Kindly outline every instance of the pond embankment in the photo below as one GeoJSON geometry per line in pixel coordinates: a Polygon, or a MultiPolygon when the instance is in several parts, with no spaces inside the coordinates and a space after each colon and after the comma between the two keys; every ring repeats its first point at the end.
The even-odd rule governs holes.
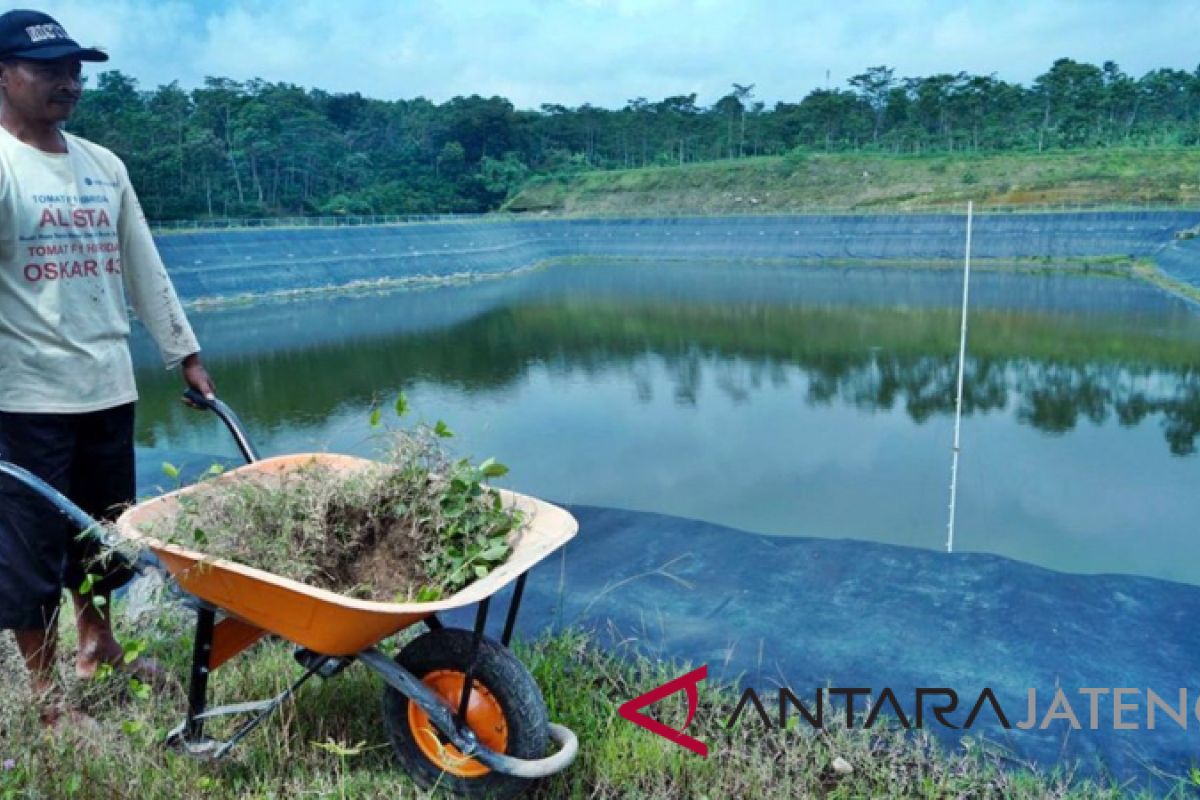
{"type": "MultiPolygon", "coordinates": [[[[157,239],[181,297],[193,302],[359,288],[386,287],[503,275],[553,260],[576,257],[629,259],[764,260],[858,263],[951,263],[963,257],[965,216],[938,214],[888,214],[716,217],[660,219],[486,220],[466,222],[360,227],[269,229],[162,234],[157,239]]],[[[1111,261],[1158,260],[1168,282],[1183,292],[1200,284],[1200,243],[1176,237],[1200,223],[1200,211],[978,214],[973,227],[973,257],[982,264],[1023,262],[1050,267],[1111,261]]]]}

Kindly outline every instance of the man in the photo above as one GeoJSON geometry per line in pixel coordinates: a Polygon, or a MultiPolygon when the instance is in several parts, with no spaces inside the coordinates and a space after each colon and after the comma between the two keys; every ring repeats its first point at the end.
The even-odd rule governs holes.
{"type": "MultiPolygon", "coordinates": [[[[107,61],[103,51],[80,47],[52,17],[32,10],[16,10],[0,15],[0,457],[38,474],[95,517],[108,516],[134,499],[133,410],[136,392],[129,348],[127,302],[153,336],[169,369],[181,364],[185,384],[211,396],[215,389],[200,359],[198,346],[155,247],[124,165],[110,151],[61,130],[81,96],[81,61],[107,61]]],[[[95,603],[130,577],[117,571],[93,577],[95,547],[80,540],[52,507],[14,482],[0,479],[0,629],[12,629],[28,668],[45,724],[55,724],[62,716],[53,681],[56,617],[64,587],[73,595],[79,639],[75,668],[79,678],[91,678],[102,664],[129,669],[144,678],[155,677],[157,667],[147,659],[125,665],[103,604],[95,603]],[[80,593],[85,581],[93,585],[89,593],[80,593]]]]}

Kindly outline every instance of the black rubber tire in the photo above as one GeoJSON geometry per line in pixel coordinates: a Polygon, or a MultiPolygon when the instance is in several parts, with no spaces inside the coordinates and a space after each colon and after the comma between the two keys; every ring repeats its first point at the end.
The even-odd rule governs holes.
{"type": "MultiPolygon", "coordinates": [[[[529,671],[510,651],[490,638],[483,637],[474,671],[474,680],[487,688],[500,705],[508,730],[506,754],[519,758],[538,759],[546,755],[549,741],[549,724],[547,708],[540,690],[529,671]]],[[[384,691],[383,706],[385,724],[397,761],[417,783],[428,788],[438,787],[463,797],[503,800],[521,795],[536,781],[501,774],[494,770],[473,779],[445,772],[425,755],[416,742],[408,721],[409,699],[389,685],[384,691]]],[[[446,628],[425,633],[406,646],[396,658],[396,662],[419,678],[437,670],[466,671],[472,648],[473,633],[467,630],[446,628]]]]}

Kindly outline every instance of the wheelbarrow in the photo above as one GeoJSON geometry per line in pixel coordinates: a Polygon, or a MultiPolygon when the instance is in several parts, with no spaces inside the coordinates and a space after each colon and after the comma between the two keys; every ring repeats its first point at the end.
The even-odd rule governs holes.
{"type": "MultiPolygon", "coordinates": [[[[145,529],[176,514],[181,500],[200,487],[186,487],[135,505],[119,516],[115,538],[56,490],[20,468],[0,460],[0,472],[18,479],[47,499],[83,531],[102,537],[108,547],[129,540],[153,555],[197,608],[186,716],[167,740],[192,755],[216,759],[225,755],[313,676],[331,678],[358,661],[384,679],[383,718],[397,761],[419,784],[444,788],[467,797],[514,797],[538,779],[560,772],[573,761],[579,744],[570,729],[550,722],[545,702],[530,672],[508,649],[529,570],[575,535],[578,523],[564,510],[530,497],[499,489],[503,500],[521,510],[527,523],[509,537],[513,553],[500,567],[449,597],[433,602],[377,602],[348,597],[148,536],[145,529]],[[291,642],[303,672],[290,686],[272,698],[208,708],[208,686],[211,673],[268,635],[291,642]],[[514,584],[499,641],[485,634],[492,597],[510,584],[514,584]],[[390,658],[378,648],[383,640],[420,622],[428,629],[390,658]],[[205,722],[228,715],[244,718],[226,741],[206,737],[205,722]],[[438,614],[476,605],[473,630],[444,627],[438,614]]],[[[260,458],[235,413],[224,403],[190,390],[184,395],[190,404],[214,411],[230,431],[247,464],[206,481],[206,486],[285,472],[314,462],[338,471],[360,470],[373,462],[348,456],[319,453],[260,458]]]]}

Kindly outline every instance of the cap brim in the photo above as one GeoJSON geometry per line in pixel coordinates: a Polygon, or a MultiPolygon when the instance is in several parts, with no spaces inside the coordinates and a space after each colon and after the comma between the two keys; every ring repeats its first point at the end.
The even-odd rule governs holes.
{"type": "Polygon", "coordinates": [[[53,46],[19,52],[6,53],[3,57],[41,61],[50,61],[68,58],[77,58],[81,61],[96,62],[104,62],[109,60],[109,56],[102,51],[94,48],[84,48],[68,44],[66,45],[53,46]]]}

